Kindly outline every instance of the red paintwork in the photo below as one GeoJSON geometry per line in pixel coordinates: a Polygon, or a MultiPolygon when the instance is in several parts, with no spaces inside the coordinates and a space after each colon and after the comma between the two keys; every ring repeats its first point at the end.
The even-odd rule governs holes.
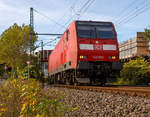
{"type": "MultiPolygon", "coordinates": [[[[49,57],[49,72],[52,72],[61,66],[65,63],[71,61],[72,68],[77,68],[78,61],[111,61],[109,62],[115,61],[119,61],[119,52],[117,39],[117,35],[116,30],[115,33],[115,39],[81,39],[77,37],[76,25],[76,21],[74,21],[68,28],[67,30],[69,30],[69,38],[67,43],[66,38],[66,33],[65,31],[60,40],[53,51],[52,52],[49,57]],[[114,50],[109,51],[111,50],[104,51],[102,48],[102,44],[110,44],[115,45],[117,46],[117,50],[113,51],[114,50]],[[80,50],[79,45],[80,44],[93,44],[94,46],[94,50],[80,50]],[[80,59],[80,55],[84,55],[88,56],[88,59],[80,59]],[[109,59],[109,56],[116,56],[116,59],[109,59]],[[104,58],[97,58],[97,56],[104,56],[104,58]],[[63,61],[63,57],[64,55],[64,59],[63,61]]],[[[115,28],[113,29],[115,30],[115,28]]]]}
{"type": "Polygon", "coordinates": [[[69,27],[68,29],[70,33],[68,42],[67,43],[66,36],[66,32],[64,32],[64,33],[60,40],[53,51],[50,55],[49,60],[49,72],[51,72],[65,63],[71,61],[72,63],[72,68],[76,68],[77,62],[77,37],[76,33],[75,22],[73,22],[69,27]],[[64,59],[63,61],[63,57],[64,55],[64,59]]]}

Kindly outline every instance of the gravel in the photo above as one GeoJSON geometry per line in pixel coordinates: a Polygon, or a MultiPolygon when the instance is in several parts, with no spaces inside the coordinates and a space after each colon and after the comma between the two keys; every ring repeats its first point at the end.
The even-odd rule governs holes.
{"type": "Polygon", "coordinates": [[[95,92],[78,90],[74,89],[58,88],[52,88],[51,86],[51,90],[56,91],[54,90],[59,90],[66,94],[65,103],[70,105],[70,106],[74,108],[73,111],[67,112],[65,115],[65,117],[150,117],[150,99],[148,99],[140,97],[131,97],[133,96],[115,94],[100,92],[95,92]]]}

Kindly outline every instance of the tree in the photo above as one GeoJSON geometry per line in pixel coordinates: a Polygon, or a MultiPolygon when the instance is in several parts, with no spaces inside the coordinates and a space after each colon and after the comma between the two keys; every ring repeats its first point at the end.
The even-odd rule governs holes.
{"type": "Polygon", "coordinates": [[[122,83],[124,84],[128,84],[129,86],[129,84],[133,85],[140,84],[146,84],[150,82],[150,63],[143,58],[138,58],[135,60],[131,60],[128,62],[124,64],[123,68],[120,73],[121,78],[120,80],[122,85],[122,83]]]}
{"type": "Polygon", "coordinates": [[[144,38],[149,41],[150,41],[150,29],[145,29],[145,33],[144,38]]]}
{"type": "Polygon", "coordinates": [[[0,38],[0,63],[4,63],[10,66],[11,66],[13,72],[15,72],[17,68],[21,69],[25,65],[27,60],[29,60],[29,55],[30,47],[33,49],[30,51],[34,51],[35,48],[34,43],[36,42],[37,38],[37,36],[33,35],[32,38],[32,40],[30,40],[30,27],[25,25],[19,26],[16,24],[14,24],[14,25],[10,27],[2,33],[1,37],[0,38]]]}

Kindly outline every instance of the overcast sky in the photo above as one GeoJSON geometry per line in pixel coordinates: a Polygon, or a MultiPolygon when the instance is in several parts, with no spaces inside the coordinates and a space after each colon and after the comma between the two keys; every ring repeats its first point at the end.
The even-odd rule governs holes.
{"type": "MultiPolygon", "coordinates": [[[[35,32],[42,33],[63,33],[67,27],[72,21],[77,19],[84,20],[108,21],[112,21],[115,25],[118,35],[118,41],[121,42],[129,39],[136,36],[136,32],[143,32],[145,28],[148,28],[150,24],[150,0],[0,0],[0,34],[10,26],[16,23],[19,25],[25,24],[29,24],[30,18],[30,7],[33,7],[35,9],[34,14],[34,26],[35,32]]],[[[56,37],[44,36],[39,36],[39,40],[45,40],[44,43],[47,43],[49,40],[56,37]]],[[[45,46],[46,49],[52,48],[48,45],[47,47],[45,46]]]]}

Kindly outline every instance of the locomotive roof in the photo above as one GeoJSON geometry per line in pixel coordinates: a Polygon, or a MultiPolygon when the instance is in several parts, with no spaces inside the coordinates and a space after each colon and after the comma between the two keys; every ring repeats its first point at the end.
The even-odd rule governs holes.
{"type": "Polygon", "coordinates": [[[91,23],[89,22],[94,23],[113,23],[109,21],[98,21],[86,20],[75,20],[75,22],[80,22],[91,23]]]}

